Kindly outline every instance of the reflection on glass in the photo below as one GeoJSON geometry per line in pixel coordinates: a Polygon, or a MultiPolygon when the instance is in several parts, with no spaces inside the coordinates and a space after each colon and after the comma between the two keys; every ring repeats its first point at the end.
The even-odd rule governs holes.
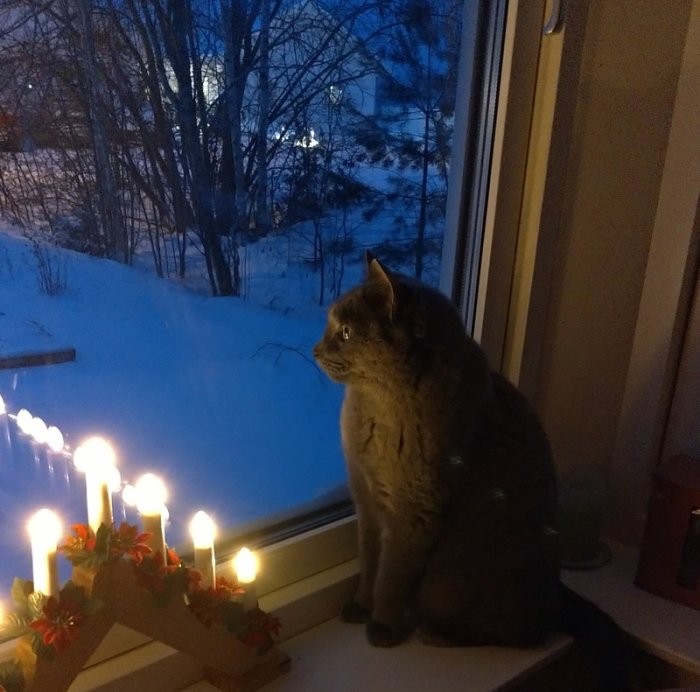
{"type": "Polygon", "coordinates": [[[345,482],[337,422],[341,393],[315,367],[309,351],[322,332],[327,305],[360,278],[362,254],[368,248],[394,268],[437,284],[452,133],[462,2],[443,0],[390,0],[386,3],[266,2],[249,4],[207,0],[173,3],[171,12],[157,12],[159,3],[104,2],[81,2],[79,21],[58,4],[49,17],[18,1],[0,11],[0,57],[0,365],[0,400],[10,413],[0,413],[0,552],[0,594],[30,566],[21,535],[27,516],[39,506],[51,505],[70,523],[86,521],[84,477],[72,468],[71,454],[84,440],[98,434],[113,441],[125,492],[114,494],[114,520],[138,523],[132,484],[148,468],[168,479],[171,517],[165,531],[171,545],[187,540],[187,519],[201,507],[227,528],[325,497],[345,482]]]}

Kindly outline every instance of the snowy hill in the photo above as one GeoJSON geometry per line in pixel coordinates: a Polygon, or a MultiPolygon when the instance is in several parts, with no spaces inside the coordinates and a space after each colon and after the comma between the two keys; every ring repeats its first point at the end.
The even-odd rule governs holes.
{"type": "MultiPolygon", "coordinates": [[[[172,545],[187,538],[186,525],[196,510],[205,509],[223,528],[288,508],[319,496],[345,481],[338,431],[338,413],[342,390],[325,379],[312,361],[310,350],[323,331],[323,309],[303,319],[276,313],[233,298],[210,298],[138,269],[53,248],[40,251],[66,284],[58,295],[46,295],[39,287],[36,251],[29,242],[8,232],[0,232],[0,357],[19,351],[74,347],[77,355],[75,362],[15,370],[0,370],[0,392],[11,414],[23,408],[61,429],[71,450],[88,436],[98,434],[114,443],[123,479],[132,481],[148,470],[160,474],[168,484],[171,521],[165,536],[172,545]]],[[[14,575],[30,578],[29,546],[25,525],[30,513],[44,505],[58,510],[66,524],[85,521],[84,482],[64,457],[34,449],[27,437],[17,433],[13,420],[3,417],[0,426],[0,548],[4,557],[0,569],[0,598],[5,594],[14,575]]],[[[115,518],[121,519],[122,504],[115,498],[115,518]]],[[[126,517],[133,523],[138,519],[130,510],[126,517]]]]}

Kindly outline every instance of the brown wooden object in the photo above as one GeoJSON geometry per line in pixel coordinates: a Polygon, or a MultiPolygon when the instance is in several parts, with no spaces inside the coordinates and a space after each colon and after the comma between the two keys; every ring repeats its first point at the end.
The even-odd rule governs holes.
{"type": "Polygon", "coordinates": [[[76,352],[74,348],[63,348],[49,351],[34,351],[4,356],[0,355],[0,369],[16,369],[62,363],[76,360],[76,352]]]}
{"type": "Polygon", "coordinates": [[[211,683],[228,692],[253,692],[289,670],[290,658],[275,647],[260,656],[217,622],[208,627],[198,620],[188,607],[183,596],[176,595],[164,606],[157,605],[151,593],[138,583],[130,561],[121,560],[103,567],[96,573],[74,568],[72,581],[85,588],[89,595],[103,602],[102,607],[79,626],[75,639],[67,649],[50,660],[38,659],[31,649],[28,640],[20,639],[17,650],[17,656],[28,684],[25,692],[66,692],[94,651],[115,623],[119,623],[174,648],[202,663],[211,683]]]}

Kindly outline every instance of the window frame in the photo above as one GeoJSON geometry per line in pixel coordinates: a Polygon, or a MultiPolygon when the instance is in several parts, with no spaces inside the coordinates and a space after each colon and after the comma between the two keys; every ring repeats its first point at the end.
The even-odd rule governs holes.
{"type": "MultiPolygon", "coordinates": [[[[466,88],[474,69],[463,52],[455,124],[455,155],[451,166],[441,288],[457,300],[477,339],[485,349],[495,369],[507,367],[507,349],[514,291],[521,290],[514,270],[519,246],[524,242],[520,227],[527,174],[533,175],[533,160],[527,159],[536,118],[536,89],[556,86],[562,46],[561,34],[548,38],[549,45],[543,47],[542,32],[546,0],[509,0],[505,9],[505,27],[502,62],[498,82],[499,105],[495,120],[492,161],[477,181],[469,162],[469,145],[465,125],[468,114],[477,108],[473,91],[466,88]],[[476,245],[461,248],[461,280],[454,281],[460,229],[473,223],[482,214],[485,232],[476,245]],[[464,195],[475,185],[482,185],[481,210],[467,207],[464,195]],[[465,299],[464,286],[478,285],[476,300],[471,306],[465,299]],[[554,51],[553,63],[542,59],[542,50],[554,51]]],[[[226,577],[229,557],[243,542],[259,550],[261,565],[258,587],[263,607],[272,609],[283,618],[282,640],[335,615],[357,577],[356,546],[356,522],[349,498],[336,497],[331,506],[319,502],[294,511],[230,531],[217,542],[218,569],[226,577]]],[[[142,636],[130,633],[115,643],[105,641],[89,664],[107,661],[121,653],[145,646],[142,636]]],[[[543,137],[552,124],[555,102],[550,100],[548,116],[540,120],[543,137]]],[[[485,1],[492,13],[504,0],[485,1]]],[[[474,3],[465,2],[465,16],[474,12],[474,3]]],[[[465,32],[484,24],[465,22],[465,32]]],[[[493,101],[481,104],[482,108],[493,108],[493,101]]],[[[0,661],[7,648],[0,647],[0,661]]],[[[184,546],[178,552],[187,558],[184,546]]],[[[518,346],[511,342],[512,354],[518,346]]],[[[154,667],[148,662],[143,670],[154,667]]]]}

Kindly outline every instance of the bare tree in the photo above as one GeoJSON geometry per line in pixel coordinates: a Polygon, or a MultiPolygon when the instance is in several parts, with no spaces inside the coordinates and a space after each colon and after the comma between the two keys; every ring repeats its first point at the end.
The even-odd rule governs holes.
{"type": "MultiPolygon", "coordinates": [[[[56,134],[36,144],[38,150],[18,155],[18,169],[36,201],[22,205],[15,191],[4,205],[36,210],[54,232],[61,218],[75,218],[70,237],[80,233],[101,236],[102,252],[128,262],[142,238],[147,240],[158,274],[186,274],[191,246],[201,250],[213,295],[239,295],[241,284],[239,246],[254,241],[272,229],[285,230],[293,220],[288,204],[290,185],[274,172],[282,158],[291,154],[301,161],[297,144],[317,131],[326,158],[336,149],[326,115],[330,94],[345,93],[343,114],[338,123],[364,117],[361,109],[363,82],[377,72],[377,64],[363,47],[376,28],[364,33],[354,30],[363,14],[382,6],[381,2],[346,7],[332,15],[312,2],[297,3],[287,0],[13,0],[25,11],[24,56],[23,74],[36,74],[42,86],[42,104],[51,104],[44,114],[49,126],[39,130],[56,134]],[[66,193],[59,200],[47,193],[62,173],[66,193]]],[[[330,200],[321,191],[315,215],[319,221],[330,200]]],[[[321,255],[323,239],[319,236],[315,254],[321,255]]],[[[322,166],[328,180],[330,157],[322,166]]]]}

